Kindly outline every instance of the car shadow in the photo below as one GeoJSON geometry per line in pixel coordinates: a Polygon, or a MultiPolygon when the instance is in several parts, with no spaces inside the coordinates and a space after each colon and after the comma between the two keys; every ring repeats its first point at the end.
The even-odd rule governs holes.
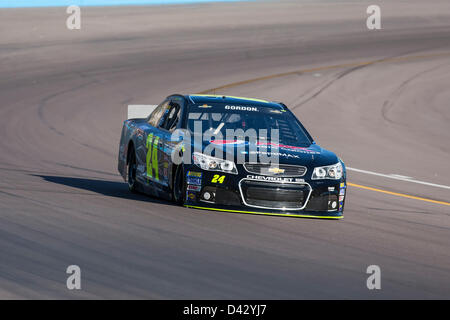
{"type": "Polygon", "coordinates": [[[140,193],[136,194],[130,192],[126,183],[118,181],[111,181],[94,179],[74,177],[43,175],[33,175],[33,176],[39,177],[48,182],[68,186],[74,188],[85,190],[101,194],[106,196],[141,201],[171,205],[175,205],[174,203],[161,199],[155,198],[151,196],[140,193]]]}

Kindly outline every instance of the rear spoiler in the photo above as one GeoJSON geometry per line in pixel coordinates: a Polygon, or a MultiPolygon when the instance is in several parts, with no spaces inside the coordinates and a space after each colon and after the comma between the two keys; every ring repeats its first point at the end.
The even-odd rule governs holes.
{"type": "Polygon", "coordinates": [[[129,119],[133,119],[140,118],[138,119],[146,118],[156,109],[157,105],[128,105],[128,109],[127,120],[129,119]]]}

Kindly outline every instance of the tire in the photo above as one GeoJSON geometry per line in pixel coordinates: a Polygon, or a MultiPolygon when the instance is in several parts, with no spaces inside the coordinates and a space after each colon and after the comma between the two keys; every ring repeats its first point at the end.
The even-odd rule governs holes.
{"type": "Polygon", "coordinates": [[[133,193],[138,193],[138,183],[136,179],[136,170],[137,172],[136,157],[135,153],[134,148],[130,150],[130,152],[128,164],[128,184],[129,190],[133,193]]]}
{"type": "Polygon", "coordinates": [[[177,167],[173,183],[172,194],[172,198],[175,203],[179,205],[183,205],[185,201],[186,193],[186,186],[184,176],[184,170],[182,165],[181,165],[177,167]]]}

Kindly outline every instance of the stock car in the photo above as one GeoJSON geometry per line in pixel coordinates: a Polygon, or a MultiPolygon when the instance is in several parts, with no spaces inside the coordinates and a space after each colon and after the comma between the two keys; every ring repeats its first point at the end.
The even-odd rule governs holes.
{"type": "Polygon", "coordinates": [[[154,107],[147,117],[132,118],[124,121],[120,141],[118,160],[118,170],[128,185],[131,192],[139,192],[173,201],[177,204],[191,208],[243,213],[297,217],[342,219],[346,193],[346,172],[344,162],[332,152],[321,148],[313,139],[306,129],[285,104],[239,97],[210,95],[175,95],[168,96],[160,105],[154,107]]]}

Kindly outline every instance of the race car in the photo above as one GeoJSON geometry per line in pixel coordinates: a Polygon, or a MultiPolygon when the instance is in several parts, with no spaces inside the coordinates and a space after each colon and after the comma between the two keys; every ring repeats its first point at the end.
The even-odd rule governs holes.
{"type": "Polygon", "coordinates": [[[296,217],[342,219],[346,194],[346,170],[343,161],[333,153],[320,147],[313,139],[306,129],[285,104],[262,100],[228,96],[206,95],[183,95],[175,94],[168,97],[160,104],[153,107],[146,117],[133,118],[124,120],[120,142],[118,160],[118,170],[128,185],[131,192],[139,192],[173,201],[177,204],[191,208],[242,213],[296,217]]]}

